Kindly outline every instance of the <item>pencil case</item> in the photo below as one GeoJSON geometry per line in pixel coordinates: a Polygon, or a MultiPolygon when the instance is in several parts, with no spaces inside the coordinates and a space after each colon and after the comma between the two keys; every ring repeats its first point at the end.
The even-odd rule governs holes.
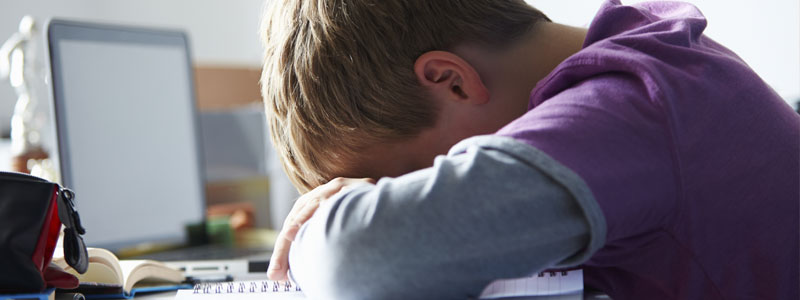
{"type": "Polygon", "coordinates": [[[75,195],[72,191],[52,182],[27,174],[8,172],[0,172],[0,294],[7,293],[41,292],[48,288],[75,288],[78,284],[77,278],[51,263],[62,225],[64,226],[63,250],[67,263],[80,273],[84,273],[88,267],[88,256],[82,236],[85,231],[80,222],[80,218],[73,201],[75,195]]]}

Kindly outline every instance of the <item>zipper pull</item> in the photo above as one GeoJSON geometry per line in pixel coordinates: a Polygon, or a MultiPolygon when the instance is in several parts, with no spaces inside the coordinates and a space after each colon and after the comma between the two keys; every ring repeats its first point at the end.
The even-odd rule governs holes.
{"type": "Polygon", "coordinates": [[[81,235],[85,234],[85,230],[81,223],[79,214],[75,207],[73,200],[75,196],[74,192],[69,189],[65,188],[60,189],[61,198],[63,199],[62,203],[64,204],[65,214],[68,214],[68,220],[66,223],[62,218],[62,222],[66,227],[75,229],[77,233],[81,234],[81,235]]]}

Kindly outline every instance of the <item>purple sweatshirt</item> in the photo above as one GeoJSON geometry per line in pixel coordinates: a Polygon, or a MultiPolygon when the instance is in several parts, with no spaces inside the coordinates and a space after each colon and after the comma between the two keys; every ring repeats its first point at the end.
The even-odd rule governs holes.
{"type": "Polygon", "coordinates": [[[496,134],[516,138],[546,153],[578,174],[588,184],[607,221],[606,244],[584,264],[586,283],[609,294],[613,299],[799,299],[798,286],[800,175],[800,117],[734,53],[703,35],[707,19],[692,5],[674,2],[655,2],[623,7],[617,0],[605,2],[591,24],[583,49],[563,62],[531,91],[529,111],[496,134]]]}

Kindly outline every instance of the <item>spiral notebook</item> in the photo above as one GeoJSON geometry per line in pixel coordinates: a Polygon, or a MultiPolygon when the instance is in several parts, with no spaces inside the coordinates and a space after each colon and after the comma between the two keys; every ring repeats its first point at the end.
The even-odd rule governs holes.
{"type": "MultiPolygon", "coordinates": [[[[548,271],[539,273],[529,277],[496,280],[485,288],[479,298],[484,299],[492,299],[518,297],[539,296],[549,299],[555,295],[559,299],[569,299],[573,296],[577,299],[581,299],[583,288],[583,275],[582,270],[569,270],[567,271],[548,271]]],[[[192,290],[179,290],[176,296],[175,300],[233,299],[242,300],[305,299],[300,287],[293,282],[280,282],[265,280],[259,281],[244,281],[209,283],[196,284],[192,290]]]]}

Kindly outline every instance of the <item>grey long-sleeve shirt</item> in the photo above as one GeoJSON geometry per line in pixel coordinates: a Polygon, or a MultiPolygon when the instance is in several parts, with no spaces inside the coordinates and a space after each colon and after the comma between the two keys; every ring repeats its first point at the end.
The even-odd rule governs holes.
{"type": "Polygon", "coordinates": [[[510,138],[494,136],[482,136],[465,140],[453,147],[448,155],[437,157],[434,166],[395,178],[383,178],[376,185],[364,184],[336,195],[324,203],[299,233],[290,253],[291,274],[308,296],[315,299],[463,299],[477,296],[486,285],[495,279],[525,276],[546,268],[574,266],[586,260],[603,245],[605,237],[605,220],[588,187],[578,176],[539,150],[510,138]]]}

